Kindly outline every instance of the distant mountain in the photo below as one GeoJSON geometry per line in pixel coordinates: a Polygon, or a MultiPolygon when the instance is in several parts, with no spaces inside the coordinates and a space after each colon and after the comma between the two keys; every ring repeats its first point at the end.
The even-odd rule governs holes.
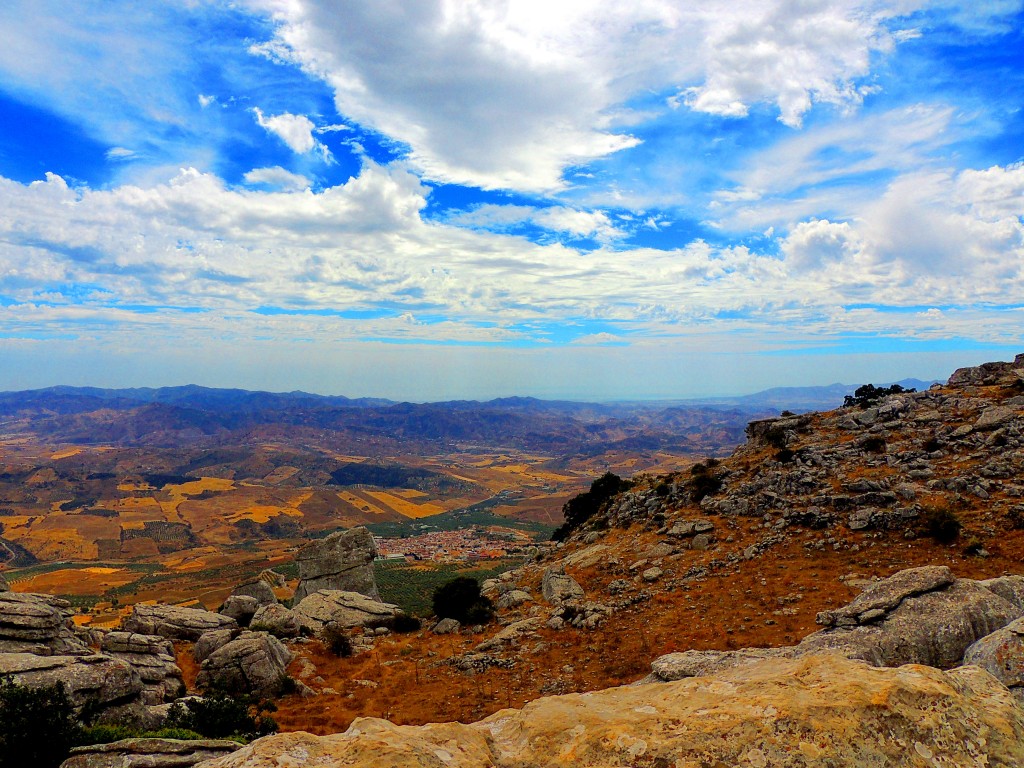
{"type": "MultiPolygon", "coordinates": [[[[767,389],[753,394],[728,398],[709,398],[683,401],[687,405],[719,406],[743,408],[757,408],[776,411],[789,410],[795,412],[803,412],[833,409],[842,406],[845,395],[852,395],[861,384],[847,384],[835,383],[830,385],[799,387],[779,387],[767,389]]],[[[878,386],[900,385],[906,389],[925,390],[934,384],[940,382],[936,380],[926,381],[914,378],[908,378],[897,382],[886,382],[878,386]]]]}

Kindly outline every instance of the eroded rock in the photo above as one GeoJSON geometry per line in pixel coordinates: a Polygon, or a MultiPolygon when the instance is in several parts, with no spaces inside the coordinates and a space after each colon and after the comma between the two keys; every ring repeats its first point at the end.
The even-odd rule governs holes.
{"type": "Polygon", "coordinates": [[[146,635],[157,635],[170,639],[194,641],[206,632],[216,629],[235,629],[239,626],[234,619],[214,612],[199,609],[167,605],[148,605],[136,604],[131,615],[122,623],[125,631],[146,635]]]}
{"type": "Polygon", "coordinates": [[[236,742],[225,740],[201,740],[189,741],[150,738],[146,739],[127,739],[114,742],[73,748],[70,756],[59,768],[190,768],[201,762],[230,754],[238,750],[241,746],[236,742]]]}
{"type": "Polygon", "coordinates": [[[445,766],[449,768],[513,768],[569,762],[599,768],[627,765],[676,766],[728,765],[785,768],[827,765],[837,768],[860,768],[867,765],[1016,765],[1024,761],[1024,710],[1016,706],[1013,696],[989,674],[973,666],[946,672],[923,667],[876,669],[843,658],[816,656],[798,659],[772,659],[733,669],[716,676],[538,699],[520,710],[504,710],[475,724],[445,723],[405,727],[374,718],[360,718],[343,734],[319,737],[304,733],[281,734],[260,739],[228,756],[212,760],[205,768],[264,768],[283,764],[298,756],[308,765],[445,766]]]}
{"type": "Polygon", "coordinates": [[[128,663],[135,669],[143,683],[141,698],[145,705],[158,705],[175,700],[186,693],[181,669],[177,665],[171,641],[163,637],[152,635],[143,635],[121,631],[113,631],[105,634],[101,641],[101,649],[111,657],[128,663]]]}
{"type": "Polygon", "coordinates": [[[239,636],[212,652],[202,663],[195,684],[201,689],[212,688],[238,694],[255,694],[261,696],[274,696],[283,692],[288,684],[287,667],[293,656],[278,639],[264,632],[243,632],[239,636]]]}
{"type": "Polygon", "coordinates": [[[326,623],[332,622],[343,628],[378,625],[392,621],[401,612],[397,605],[384,603],[360,593],[337,590],[319,590],[306,597],[296,605],[293,611],[301,627],[312,634],[318,634],[326,623]]]}
{"type": "Polygon", "coordinates": [[[294,597],[295,604],[319,590],[356,592],[374,599],[379,599],[373,571],[373,562],[377,555],[376,547],[369,531],[363,526],[333,533],[322,540],[310,542],[296,553],[300,581],[294,597]]]}

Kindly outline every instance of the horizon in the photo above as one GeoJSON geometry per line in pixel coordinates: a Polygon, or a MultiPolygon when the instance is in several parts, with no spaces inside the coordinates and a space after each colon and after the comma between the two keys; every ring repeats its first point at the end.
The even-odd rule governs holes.
{"type": "Polygon", "coordinates": [[[1024,0],[961,7],[936,0],[855,0],[803,3],[652,0],[643,4],[477,0],[412,5],[310,0],[135,5],[126,1],[13,0],[0,8],[0,388],[15,391],[63,384],[126,388],[189,380],[209,387],[321,392],[419,402],[520,396],[593,402],[698,399],[828,383],[944,379],[956,368],[1013,356],[1024,347],[1024,109],[1024,0]]]}

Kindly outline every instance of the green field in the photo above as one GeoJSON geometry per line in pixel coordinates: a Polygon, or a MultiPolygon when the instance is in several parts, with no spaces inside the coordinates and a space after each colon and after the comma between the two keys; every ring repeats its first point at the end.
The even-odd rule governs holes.
{"type": "Polygon", "coordinates": [[[490,578],[519,565],[521,561],[516,559],[507,559],[472,563],[451,563],[423,565],[411,565],[403,561],[376,561],[375,566],[375,576],[382,601],[399,605],[406,612],[419,617],[432,616],[432,595],[436,588],[459,576],[469,576],[481,581],[490,578]]]}

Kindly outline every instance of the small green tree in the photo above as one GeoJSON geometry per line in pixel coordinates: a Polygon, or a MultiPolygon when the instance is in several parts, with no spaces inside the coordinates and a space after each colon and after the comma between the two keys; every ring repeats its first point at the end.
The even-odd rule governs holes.
{"type": "Polygon", "coordinates": [[[0,768],[56,768],[67,758],[70,749],[79,737],[81,727],[75,716],[74,707],[62,682],[40,687],[27,687],[14,682],[8,677],[1,677],[0,682],[0,768]]]}
{"type": "Polygon", "coordinates": [[[199,699],[191,699],[173,704],[164,723],[165,728],[182,729],[193,731],[209,738],[239,738],[248,741],[277,731],[277,724],[269,714],[277,709],[270,700],[261,700],[245,695],[232,695],[216,692],[199,699]]]}
{"type": "Polygon", "coordinates": [[[856,389],[853,395],[848,395],[844,397],[844,407],[847,407],[856,405],[862,408],[867,408],[885,397],[890,395],[916,392],[914,388],[907,389],[898,384],[894,384],[888,387],[877,387],[871,384],[864,384],[856,389]]]}
{"type": "Polygon", "coordinates": [[[632,481],[623,479],[611,472],[607,472],[592,483],[589,490],[570,499],[564,504],[562,511],[566,522],[552,533],[552,540],[559,541],[565,540],[573,531],[579,528],[599,511],[612,497],[629,489],[634,485],[632,481]]]}

